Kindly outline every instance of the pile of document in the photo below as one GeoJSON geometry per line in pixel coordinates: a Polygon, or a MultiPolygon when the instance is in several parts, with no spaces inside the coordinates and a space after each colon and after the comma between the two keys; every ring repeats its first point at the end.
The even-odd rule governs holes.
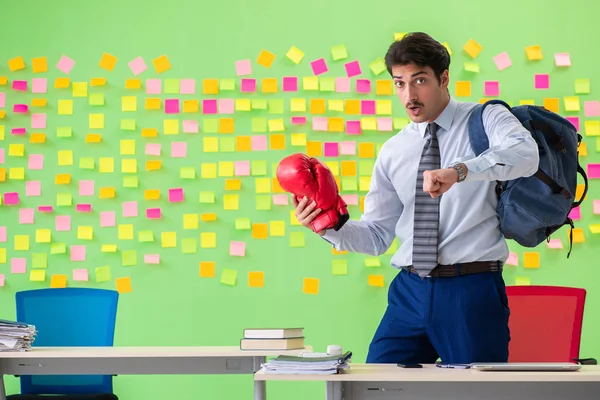
{"type": "Polygon", "coordinates": [[[350,369],[349,364],[352,353],[348,352],[341,355],[334,355],[316,356],[312,355],[290,356],[283,355],[272,359],[262,365],[265,374],[310,374],[325,375],[336,374],[345,369],[350,369]]]}
{"type": "Polygon", "coordinates": [[[0,320],[0,352],[25,351],[30,350],[36,334],[36,329],[34,325],[31,325],[14,321],[0,320]]]}

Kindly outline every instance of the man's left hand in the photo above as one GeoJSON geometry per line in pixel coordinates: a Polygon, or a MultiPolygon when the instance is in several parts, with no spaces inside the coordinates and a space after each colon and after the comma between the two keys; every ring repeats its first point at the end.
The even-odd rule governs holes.
{"type": "Polygon", "coordinates": [[[448,168],[444,169],[425,171],[423,176],[424,180],[423,187],[423,191],[429,192],[432,198],[438,197],[449,190],[458,180],[458,172],[453,168],[448,168]]]}

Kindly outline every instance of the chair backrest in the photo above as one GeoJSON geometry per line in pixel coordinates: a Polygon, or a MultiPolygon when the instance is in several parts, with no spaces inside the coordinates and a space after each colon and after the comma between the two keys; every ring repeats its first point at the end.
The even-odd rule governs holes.
{"type": "Polygon", "coordinates": [[[572,362],[574,358],[579,358],[581,334],[586,293],[585,289],[555,286],[507,286],[506,290],[510,309],[509,325],[511,337],[509,344],[509,362],[572,362]]]}
{"type": "MultiPolygon", "coordinates": [[[[113,344],[118,298],[118,291],[84,288],[51,288],[16,292],[16,306],[17,320],[35,325],[38,332],[32,347],[81,346],[112,346],[113,344]]],[[[21,376],[21,394],[75,394],[112,393],[112,375],[80,375],[72,376],[38,375],[34,376],[21,376]]]]}

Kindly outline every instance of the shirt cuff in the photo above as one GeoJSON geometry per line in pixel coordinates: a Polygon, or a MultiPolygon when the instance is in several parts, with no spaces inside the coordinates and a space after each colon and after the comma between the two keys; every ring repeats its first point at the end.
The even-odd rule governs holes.
{"type": "Polygon", "coordinates": [[[326,232],[321,238],[329,243],[335,248],[337,249],[341,242],[342,236],[341,230],[337,231],[336,231],[332,229],[328,229],[326,232]]]}
{"type": "Polygon", "coordinates": [[[482,158],[474,158],[469,160],[463,161],[467,168],[467,175],[464,181],[466,182],[471,181],[480,181],[485,179],[485,174],[486,170],[490,167],[489,163],[486,159],[482,158]]]}

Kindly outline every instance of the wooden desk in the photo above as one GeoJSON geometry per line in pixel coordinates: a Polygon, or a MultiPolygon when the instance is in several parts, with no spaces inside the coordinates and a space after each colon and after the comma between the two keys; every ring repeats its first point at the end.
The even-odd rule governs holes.
{"type": "MultiPolygon", "coordinates": [[[[265,362],[267,357],[276,356],[281,354],[296,355],[303,351],[312,351],[311,346],[301,350],[287,351],[258,351],[240,350],[238,346],[212,347],[188,347],[169,346],[161,347],[38,347],[26,352],[0,352],[0,400],[6,400],[6,395],[2,375],[98,375],[157,374],[253,374],[260,369],[261,364],[265,362]]],[[[266,386],[264,381],[254,381],[254,400],[266,400],[266,386]]]]}
{"type": "Polygon", "coordinates": [[[561,400],[568,399],[587,400],[598,399],[600,395],[600,366],[583,366],[581,370],[576,372],[516,372],[484,371],[437,368],[433,365],[425,365],[423,369],[403,369],[391,364],[351,364],[350,370],[334,375],[270,375],[261,370],[255,374],[255,381],[324,381],[326,385],[326,400],[364,400],[368,399],[387,400],[395,399],[410,400],[440,399],[447,400],[483,399],[504,400],[526,399],[531,400],[561,400]]]}

